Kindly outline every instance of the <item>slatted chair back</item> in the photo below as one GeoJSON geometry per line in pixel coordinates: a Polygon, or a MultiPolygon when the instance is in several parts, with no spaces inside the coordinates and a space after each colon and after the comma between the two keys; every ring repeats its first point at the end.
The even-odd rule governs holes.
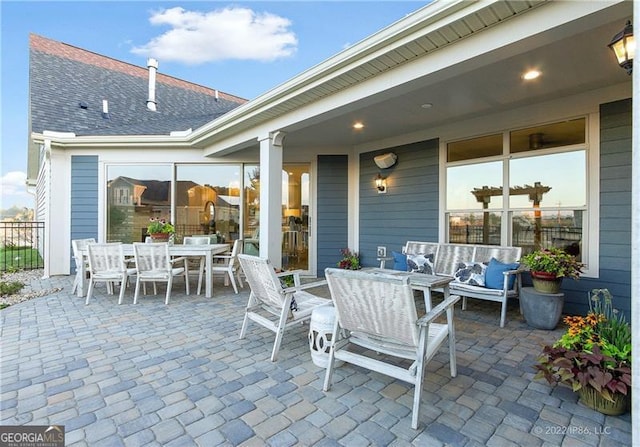
{"type": "Polygon", "coordinates": [[[303,321],[310,320],[313,309],[330,304],[330,300],[316,296],[304,290],[326,285],[324,280],[302,285],[299,276],[300,271],[290,271],[277,274],[268,259],[239,253],[238,258],[251,290],[240,334],[240,339],[244,339],[250,320],[270,330],[276,334],[271,356],[271,361],[275,361],[286,329],[303,321]],[[285,287],[280,280],[280,276],[294,276],[294,283],[293,287],[285,287]]]}
{"type": "Polygon", "coordinates": [[[420,404],[426,364],[433,358],[445,340],[449,339],[449,356],[451,377],[456,377],[455,336],[453,317],[453,306],[461,298],[456,295],[450,296],[424,316],[418,318],[413,291],[411,287],[409,274],[346,270],[327,268],[325,274],[336,313],[336,322],[332,333],[329,356],[323,389],[329,391],[336,359],[387,375],[414,385],[413,409],[411,427],[417,430],[420,404]],[[434,322],[445,313],[447,317],[447,324],[434,322]],[[408,362],[404,358],[413,361],[406,367],[408,362]],[[354,350],[352,344],[360,348],[354,350]]]}
{"type": "Polygon", "coordinates": [[[249,284],[253,298],[270,307],[279,311],[284,306],[286,297],[279,279],[276,275],[275,270],[268,259],[250,255],[241,254],[237,256],[241,266],[245,274],[247,283],[249,284]]]}
{"type": "Polygon", "coordinates": [[[85,303],[88,304],[92,295],[95,283],[98,282],[104,282],[108,283],[109,289],[114,281],[120,283],[120,292],[118,304],[121,304],[126,286],[128,276],[135,274],[135,269],[127,269],[123,252],[122,243],[117,243],[87,244],[90,278],[89,289],[85,303]]]}
{"type": "Polygon", "coordinates": [[[154,293],[157,293],[156,282],[167,282],[167,289],[165,299],[165,304],[169,303],[174,276],[184,276],[186,293],[189,296],[188,265],[186,257],[171,259],[169,249],[168,243],[133,243],[137,274],[137,278],[134,299],[136,305],[139,294],[140,284],[144,282],[153,282],[154,289],[154,293]],[[180,262],[181,267],[174,267],[180,262]]]}
{"type": "Polygon", "coordinates": [[[88,244],[96,243],[95,238],[85,238],[83,239],[76,239],[72,240],[72,249],[76,274],[72,288],[71,293],[78,292],[80,296],[85,292],[80,290],[82,288],[83,280],[82,276],[85,272],[87,265],[85,265],[83,253],[88,244]]]}

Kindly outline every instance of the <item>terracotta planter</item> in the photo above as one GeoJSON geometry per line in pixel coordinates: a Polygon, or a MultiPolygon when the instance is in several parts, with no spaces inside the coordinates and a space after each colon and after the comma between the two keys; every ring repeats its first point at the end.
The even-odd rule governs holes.
{"type": "Polygon", "coordinates": [[[531,271],[531,275],[533,286],[535,290],[544,293],[550,293],[552,294],[559,293],[563,277],[558,278],[555,274],[551,273],[543,272],[531,271]]]}
{"type": "Polygon", "coordinates": [[[629,395],[617,394],[613,394],[614,402],[609,401],[603,398],[601,394],[591,387],[584,387],[577,391],[580,397],[580,401],[586,406],[599,412],[606,415],[612,415],[616,416],[626,413],[629,399],[629,395]]]}
{"type": "Polygon", "coordinates": [[[150,235],[154,243],[155,242],[168,242],[170,237],[170,233],[152,233],[150,235]]]}

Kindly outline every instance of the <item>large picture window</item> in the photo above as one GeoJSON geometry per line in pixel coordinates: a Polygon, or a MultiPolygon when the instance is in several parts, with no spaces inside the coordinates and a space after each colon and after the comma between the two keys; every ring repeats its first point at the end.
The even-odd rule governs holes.
{"type": "Polygon", "coordinates": [[[447,241],[457,243],[522,246],[524,254],[543,247],[558,247],[577,256],[583,262],[587,263],[588,233],[588,147],[586,118],[580,118],[482,137],[447,143],[445,218],[447,223],[447,241]],[[497,140],[503,142],[500,149],[495,148],[497,140]]]}
{"type": "Polygon", "coordinates": [[[171,210],[172,192],[171,183],[172,173],[170,165],[139,165],[112,165],[107,167],[107,211],[106,216],[107,226],[107,241],[119,241],[128,243],[144,241],[147,226],[151,217],[171,220],[171,210]]]}

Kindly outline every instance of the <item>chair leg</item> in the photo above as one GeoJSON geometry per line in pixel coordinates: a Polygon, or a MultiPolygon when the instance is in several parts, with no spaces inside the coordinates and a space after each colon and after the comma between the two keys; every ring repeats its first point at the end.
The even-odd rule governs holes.
{"type": "Polygon", "coordinates": [[[120,290],[118,304],[121,305],[123,300],[124,294],[124,292],[126,288],[127,281],[128,279],[126,275],[125,276],[124,275],[120,284],[120,290]]]}
{"type": "Polygon", "coordinates": [[[93,292],[94,284],[94,283],[93,279],[90,279],[88,291],[85,303],[85,305],[88,305],[93,292]]]}
{"type": "Polygon", "coordinates": [[[134,294],[134,299],[133,304],[135,304],[137,303],[138,295],[139,295],[140,283],[141,281],[139,276],[136,280],[136,282],[134,294]]]}
{"type": "Polygon", "coordinates": [[[197,290],[197,295],[200,295],[201,293],[202,282],[204,273],[205,261],[202,257],[200,261],[199,274],[197,290]]]}
{"type": "Polygon", "coordinates": [[[244,312],[246,313],[245,314],[244,318],[239,337],[239,339],[244,339],[246,334],[246,332],[248,325],[249,321],[248,310],[244,312]]]}
{"type": "Polygon", "coordinates": [[[276,337],[275,339],[271,357],[271,361],[274,362],[276,361],[278,352],[284,335],[285,327],[289,312],[291,301],[291,296],[288,296],[284,303],[279,322],[278,326],[276,330],[276,337]]]}
{"type": "Polygon", "coordinates": [[[167,289],[166,293],[165,304],[168,306],[170,297],[173,280],[173,276],[171,275],[170,274],[167,284],[167,289]]]}
{"type": "Polygon", "coordinates": [[[238,294],[238,290],[234,277],[233,271],[231,270],[229,270],[227,274],[229,278],[234,290],[236,294],[238,294]]]}

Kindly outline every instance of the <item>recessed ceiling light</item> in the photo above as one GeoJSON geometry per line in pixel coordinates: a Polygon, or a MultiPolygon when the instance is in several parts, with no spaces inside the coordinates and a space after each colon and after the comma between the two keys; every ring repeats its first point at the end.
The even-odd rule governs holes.
{"type": "Polygon", "coordinates": [[[363,129],[364,128],[364,124],[361,122],[357,122],[353,124],[353,128],[357,130],[363,129]]]}
{"type": "Polygon", "coordinates": [[[426,109],[428,109],[432,107],[434,105],[431,103],[425,103],[421,105],[421,108],[426,109]]]}
{"type": "Polygon", "coordinates": [[[526,72],[522,75],[522,78],[525,80],[533,80],[541,76],[541,72],[537,70],[533,69],[526,72]]]}

